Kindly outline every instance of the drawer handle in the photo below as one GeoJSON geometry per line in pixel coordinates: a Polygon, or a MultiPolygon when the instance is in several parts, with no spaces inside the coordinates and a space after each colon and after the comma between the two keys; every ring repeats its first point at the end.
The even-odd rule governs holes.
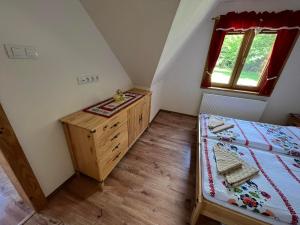
{"type": "Polygon", "coordinates": [[[121,122],[118,122],[116,123],[110,127],[111,129],[118,126],[120,123],[121,122]]]}
{"type": "Polygon", "coordinates": [[[116,149],[118,149],[120,145],[120,144],[119,142],[119,144],[115,146],[112,150],[113,153],[116,149]]]}
{"type": "Polygon", "coordinates": [[[121,152],[117,153],[119,154],[112,160],[114,161],[120,156],[121,152]]]}
{"type": "Polygon", "coordinates": [[[143,115],[141,114],[139,117],[139,123],[141,123],[143,119],[143,115]]]}
{"type": "Polygon", "coordinates": [[[108,125],[106,125],[103,127],[103,131],[105,131],[108,127],[108,125]]]}
{"type": "Polygon", "coordinates": [[[112,141],[117,138],[119,137],[120,133],[116,134],[112,139],[111,137],[111,141],[112,141]]]}

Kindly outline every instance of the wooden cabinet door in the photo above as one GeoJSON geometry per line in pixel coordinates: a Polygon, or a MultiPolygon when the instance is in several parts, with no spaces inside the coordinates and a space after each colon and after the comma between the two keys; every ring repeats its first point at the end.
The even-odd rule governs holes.
{"type": "Polygon", "coordinates": [[[130,145],[134,142],[135,138],[135,128],[136,124],[135,119],[136,121],[135,116],[136,118],[135,113],[135,107],[130,107],[132,108],[128,109],[127,113],[128,113],[127,121],[128,125],[128,146],[132,146],[130,145]]]}
{"type": "Polygon", "coordinates": [[[129,146],[133,143],[140,134],[145,130],[148,125],[149,121],[149,96],[145,96],[143,99],[139,100],[138,104],[128,110],[128,138],[129,146]]]}
{"type": "Polygon", "coordinates": [[[150,114],[150,96],[148,95],[147,94],[144,98],[144,104],[142,109],[141,118],[141,132],[145,130],[148,127],[150,114]]]}

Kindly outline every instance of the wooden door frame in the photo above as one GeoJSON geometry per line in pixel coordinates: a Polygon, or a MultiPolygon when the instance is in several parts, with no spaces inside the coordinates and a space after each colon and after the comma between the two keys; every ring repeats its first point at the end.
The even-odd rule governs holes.
{"type": "Polygon", "coordinates": [[[32,206],[35,211],[39,211],[45,207],[47,201],[45,196],[38,182],[18,140],[12,127],[0,102],[0,161],[1,165],[5,171],[18,192],[21,196],[25,202],[32,206]]]}

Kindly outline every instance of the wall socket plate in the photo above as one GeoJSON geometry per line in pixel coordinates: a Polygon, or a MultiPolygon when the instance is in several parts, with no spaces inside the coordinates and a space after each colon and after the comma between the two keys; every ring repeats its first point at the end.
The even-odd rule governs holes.
{"type": "Polygon", "coordinates": [[[78,85],[88,84],[91,83],[98,82],[99,80],[99,75],[97,74],[93,75],[81,75],[77,77],[77,81],[78,85]]]}

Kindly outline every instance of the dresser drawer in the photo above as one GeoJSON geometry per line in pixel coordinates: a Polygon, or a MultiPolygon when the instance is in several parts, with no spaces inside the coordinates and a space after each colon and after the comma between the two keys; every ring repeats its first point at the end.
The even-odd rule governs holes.
{"type": "Polygon", "coordinates": [[[103,136],[104,135],[110,135],[117,130],[124,124],[127,123],[127,112],[128,111],[124,110],[123,111],[117,114],[110,119],[105,123],[96,129],[95,137],[95,141],[98,142],[102,140],[100,140],[103,136]]]}
{"type": "Polygon", "coordinates": [[[96,141],[95,146],[96,144],[96,149],[98,158],[103,158],[104,154],[107,154],[107,152],[111,152],[112,151],[116,148],[119,148],[122,143],[122,145],[126,145],[127,148],[128,146],[128,132],[127,123],[124,124],[116,130],[110,134],[105,134],[97,140],[96,141]]]}
{"type": "Polygon", "coordinates": [[[124,141],[120,143],[119,143],[109,151],[105,153],[104,157],[102,159],[101,158],[99,163],[100,177],[103,181],[114,168],[117,164],[123,157],[126,153],[127,149],[128,141],[124,141]]]}

